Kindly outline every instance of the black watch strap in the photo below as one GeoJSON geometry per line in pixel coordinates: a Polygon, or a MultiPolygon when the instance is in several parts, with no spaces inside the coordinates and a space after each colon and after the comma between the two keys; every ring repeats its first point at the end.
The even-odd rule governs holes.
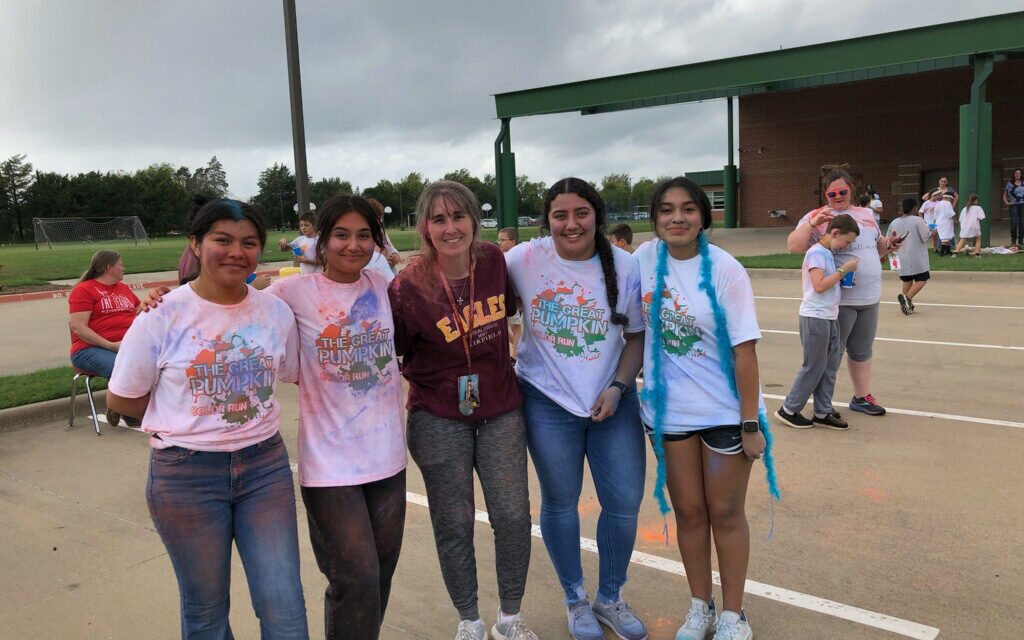
{"type": "Polygon", "coordinates": [[[623,383],[618,381],[614,381],[610,384],[610,388],[617,388],[620,392],[625,393],[628,387],[623,383]]]}
{"type": "Polygon", "coordinates": [[[741,424],[742,431],[749,433],[755,433],[759,431],[759,420],[744,420],[741,424]]]}

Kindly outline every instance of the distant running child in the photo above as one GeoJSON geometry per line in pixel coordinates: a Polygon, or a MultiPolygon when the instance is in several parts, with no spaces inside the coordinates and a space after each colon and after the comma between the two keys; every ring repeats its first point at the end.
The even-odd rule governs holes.
{"type": "Polygon", "coordinates": [[[290,242],[284,237],[280,238],[278,245],[281,251],[294,253],[294,261],[298,262],[301,274],[311,274],[317,272],[317,261],[316,246],[317,236],[315,223],[316,215],[312,212],[307,212],[300,216],[299,225],[300,235],[290,242]]]}
{"type": "Polygon", "coordinates": [[[858,260],[853,256],[840,267],[836,267],[833,252],[842,250],[856,241],[859,231],[858,223],[849,214],[838,214],[830,221],[820,241],[806,251],[802,268],[803,299],[799,311],[799,330],[803,352],[803,363],[783,404],[775,415],[785,425],[800,429],[810,428],[817,424],[839,430],[848,429],[848,425],[832,408],[832,397],[842,353],[839,322],[840,282],[847,275],[856,271],[858,260]],[[813,420],[808,420],[800,412],[807,400],[813,394],[813,420]]]}
{"type": "Polygon", "coordinates": [[[985,213],[978,203],[978,195],[970,192],[967,204],[960,214],[959,221],[961,228],[960,239],[953,254],[957,255],[964,249],[965,245],[973,241],[974,247],[972,255],[980,258],[981,250],[981,230],[980,221],[986,217],[985,213]]]}
{"type": "Polygon", "coordinates": [[[902,291],[897,297],[903,314],[909,315],[914,312],[913,298],[923,289],[930,277],[929,266],[928,243],[931,233],[926,222],[915,214],[916,200],[911,197],[902,201],[902,215],[891,223],[887,232],[889,236],[904,238],[897,251],[899,277],[902,283],[902,291]]]}

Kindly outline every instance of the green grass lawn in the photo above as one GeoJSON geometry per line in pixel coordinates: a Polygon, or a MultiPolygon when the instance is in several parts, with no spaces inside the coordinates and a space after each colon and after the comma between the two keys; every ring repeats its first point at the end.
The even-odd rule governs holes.
{"type": "MultiPolygon", "coordinates": [[[[0,409],[60,398],[68,398],[70,394],[70,383],[74,370],[68,366],[40,370],[25,374],[0,376],[0,409]]],[[[106,388],[107,380],[102,378],[94,378],[91,383],[94,391],[106,388]]],[[[84,379],[79,379],[78,395],[86,393],[84,379]]]]}
{"type": "MultiPolygon", "coordinates": [[[[930,271],[993,271],[997,272],[1016,271],[1024,271],[1024,253],[1013,255],[984,255],[980,258],[974,258],[967,256],[962,256],[957,258],[939,257],[929,251],[930,271]]],[[[745,267],[749,269],[767,268],[786,269],[798,269],[802,266],[803,254],[780,253],[767,255],[751,256],[737,256],[737,260],[745,267]]],[[[883,270],[889,270],[888,261],[883,264],[883,270]]]]}
{"type": "MultiPolygon", "coordinates": [[[[112,249],[121,253],[127,274],[176,270],[185,241],[184,237],[152,238],[152,244],[143,243],[139,245],[129,242],[94,244],[78,244],[58,245],[53,249],[42,248],[37,251],[31,243],[0,248],[0,284],[7,288],[19,286],[44,285],[53,280],[77,278],[85,271],[94,252],[100,249],[112,249]]],[[[268,235],[267,245],[260,262],[288,260],[290,255],[278,250],[277,241],[282,235],[291,240],[298,232],[281,233],[272,230],[268,235]]],[[[419,237],[415,230],[388,229],[388,234],[398,251],[416,250],[419,245],[419,237]]],[[[520,240],[527,240],[539,235],[539,227],[520,228],[520,240]]],[[[493,242],[497,239],[498,229],[482,229],[482,239],[493,242]]],[[[630,223],[634,231],[646,231],[650,228],[648,222],[630,223]]]]}

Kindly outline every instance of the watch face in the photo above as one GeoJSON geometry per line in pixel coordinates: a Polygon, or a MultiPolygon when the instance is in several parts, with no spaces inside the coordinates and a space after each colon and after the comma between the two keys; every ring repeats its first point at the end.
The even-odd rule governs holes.
{"type": "Polygon", "coordinates": [[[750,433],[757,432],[759,429],[759,423],[756,421],[744,421],[742,424],[742,431],[750,433]]]}

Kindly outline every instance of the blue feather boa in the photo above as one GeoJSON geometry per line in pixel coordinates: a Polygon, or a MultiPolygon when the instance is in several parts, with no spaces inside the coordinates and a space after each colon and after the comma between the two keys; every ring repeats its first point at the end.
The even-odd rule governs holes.
{"type": "MultiPolygon", "coordinates": [[[[651,355],[652,368],[649,381],[645,373],[644,398],[651,404],[653,411],[654,450],[658,461],[655,494],[661,513],[666,515],[670,510],[665,494],[666,475],[663,442],[663,424],[666,401],[666,393],[662,370],[663,350],[661,346],[661,319],[660,314],[666,291],[665,284],[668,266],[668,250],[665,242],[659,242],[655,273],[655,280],[649,311],[649,318],[654,344],[651,355]]],[[[735,397],[739,399],[735,376],[735,364],[725,311],[719,301],[712,279],[712,263],[706,234],[701,232],[698,238],[699,254],[701,258],[699,287],[708,296],[715,323],[715,335],[718,346],[721,367],[735,397]]],[[[769,492],[773,498],[780,500],[781,496],[775,471],[773,453],[773,439],[765,411],[759,411],[759,425],[766,442],[763,458],[769,492]]]]}

